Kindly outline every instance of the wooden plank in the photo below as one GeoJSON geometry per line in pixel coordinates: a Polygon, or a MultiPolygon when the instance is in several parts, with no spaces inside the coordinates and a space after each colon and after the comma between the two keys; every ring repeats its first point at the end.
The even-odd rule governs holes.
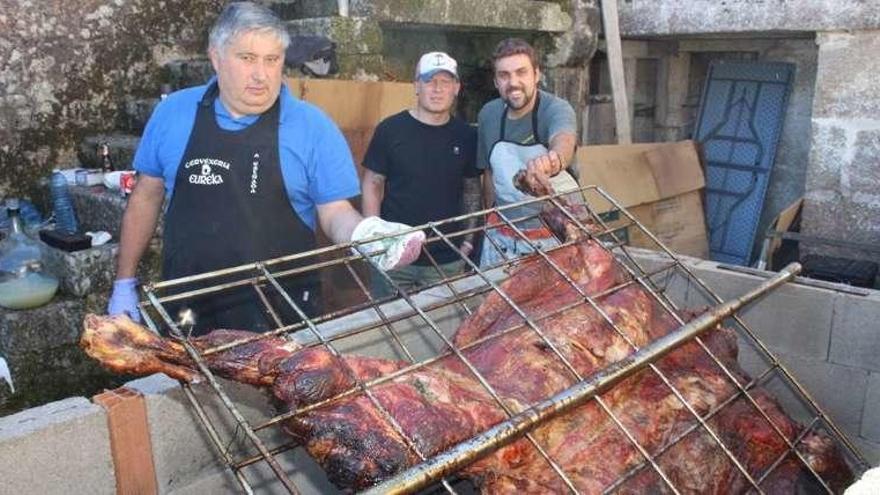
{"type": "Polygon", "coordinates": [[[93,397],[93,401],[106,410],[117,490],[117,494],[134,495],[150,495],[158,493],[155,470],[144,399],[140,394],[124,387],[108,391],[93,397]]]}
{"type": "Polygon", "coordinates": [[[632,140],[629,106],[627,101],[622,52],[622,47],[619,30],[617,0],[602,0],[601,7],[604,34],[606,42],[610,77],[612,86],[612,93],[614,97],[615,114],[618,140],[618,144],[630,144],[632,140]]]}

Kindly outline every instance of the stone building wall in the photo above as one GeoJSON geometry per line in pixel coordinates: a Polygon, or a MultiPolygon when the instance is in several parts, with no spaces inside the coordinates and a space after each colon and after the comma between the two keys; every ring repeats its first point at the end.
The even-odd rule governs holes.
{"type": "Polygon", "coordinates": [[[880,26],[880,3],[876,0],[639,0],[618,0],[620,11],[621,32],[629,36],[670,36],[714,33],[805,32],[828,31],[847,29],[875,29],[880,26]]]}
{"type": "Polygon", "coordinates": [[[791,98],[759,234],[763,231],[773,214],[797,196],[805,197],[801,231],[804,235],[837,241],[861,243],[861,248],[843,248],[808,240],[800,243],[801,255],[815,253],[880,262],[880,196],[877,192],[880,180],[880,127],[878,99],[880,88],[875,76],[880,68],[880,0],[730,0],[723,2],[704,0],[681,2],[673,0],[632,0],[619,2],[622,35],[631,39],[678,40],[684,45],[706,44],[735,47],[739,51],[759,52],[759,59],[793,62],[797,67],[794,90],[791,98]],[[771,44],[768,50],[761,38],[769,39],[771,44]]]}
{"type": "Polygon", "coordinates": [[[816,90],[812,114],[812,144],[806,186],[806,198],[802,230],[804,234],[844,241],[852,241],[872,245],[876,251],[836,250],[831,253],[880,261],[880,255],[876,250],[880,245],[880,85],[876,76],[880,70],[880,30],[820,34],[818,38],[819,51],[816,90]]]}
{"type": "Polygon", "coordinates": [[[0,196],[34,194],[40,177],[45,177],[53,167],[75,163],[77,145],[87,135],[126,129],[129,125],[125,109],[134,99],[158,96],[165,63],[204,53],[208,29],[224,2],[217,0],[0,0],[0,196]]]}

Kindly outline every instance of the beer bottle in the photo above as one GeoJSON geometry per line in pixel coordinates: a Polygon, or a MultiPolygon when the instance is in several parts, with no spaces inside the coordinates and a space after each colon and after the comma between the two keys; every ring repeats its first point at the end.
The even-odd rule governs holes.
{"type": "Polygon", "coordinates": [[[105,142],[100,145],[100,154],[101,168],[104,173],[113,172],[115,168],[112,163],[110,156],[109,147],[108,143],[105,142]]]}

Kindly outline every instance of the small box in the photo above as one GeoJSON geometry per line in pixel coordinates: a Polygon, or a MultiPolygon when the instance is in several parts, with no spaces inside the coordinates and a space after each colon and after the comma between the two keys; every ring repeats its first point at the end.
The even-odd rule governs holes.
{"type": "Polygon", "coordinates": [[[68,252],[78,251],[91,248],[91,237],[81,234],[68,234],[53,230],[41,230],[39,234],[41,240],[48,245],[68,252]]]}

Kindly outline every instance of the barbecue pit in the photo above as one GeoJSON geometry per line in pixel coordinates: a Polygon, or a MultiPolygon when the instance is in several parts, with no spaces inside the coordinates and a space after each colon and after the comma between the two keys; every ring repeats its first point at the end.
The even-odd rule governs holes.
{"type": "MultiPolygon", "coordinates": [[[[567,408],[595,399],[641,453],[645,461],[605,487],[610,493],[644,470],[655,472],[673,494],[681,490],[665,474],[657,461],[664,451],[650,453],[636,441],[610,409],[596,395],[617,381],[645,367],[669,384],[653,360],[720,321],[736,330],[740,346],[768,365],[748,383],[741,383],[725,367],[725,372],[738,391],[736,395],[749,401],[772,425],[772,421],[752,395],[757,386],[772,387],[777,394],[786,393],[803,407],[794,413],[806,426],[794,440],[785,439],[789,451],[758,478],[745,471],[741,462],[707,422],[724,407],[704,417],[688,406],[695,419],[694,428],[711,436],[719,448],[739,470],[754,491],[762,492],[761,483],[789,455],[797,458],[826,492],[832,489],[810,466],[798,449],[798,442],[811,432],[821,431],[835,441],[856,475],[868,467],[864,457],[736,313],[746,301],[754,299],[796,275],[796,267],[736,301],[716,308],[660,341],[636,349],[626,360],[590,377],[576,375],[577,383],[534,409],[521,414],[510,410],[449,339],[457,320],[450,314],[469,315],[488,294],[500,296],[517,312],[521,312],[499,287],[505,269],[518,259],[484,271],[468,260],[474,273],[445,279],[438,286],[415,293],[400,292],[400,298],[371,299],[356,263],[370,262],[364,245],[332,247],[288,257],[156,284],[147,288],[148,300],[144,310],[149,325],[185,339],[187,328],[174,319],[165,307],[233,288],[250,285],[279,329],[248,340],[285,336],[305,345],[321,346],[338,356],[349,352],[407,360],[412,371],[436,362],[439,356],[452,354],[461,359],[508,415],[508,419],[482,435],[458,445],[441,456],[428,457],[408,438],[408,444],[423,462],[374,488],[375,492],[410,492],[427,488],[457,493],[464,486],[454,477],[457,470],[518,435],[524,435],[568,489],[575,491],[573,483],[528,431],[567,408]],[[292,324],[281,321],[282,311],[271,302],[281,300],[301,316],[305,316],[290,296],[285,294],[279,280],[286,276],[342,268],[362,292],[365,302],[292,324]],[[187,291],[187,284],[207,282],[209,286],[187,291]]],[[[723,301],[683,263],[600,188],[587,187],[574,194],[585,197],[590,219],[565,214],[578,229],[601,240],[632,278],[629,283],[610,289],[610,293],[637,283],[684,326],[685,314],[669,295],[671,286],[685,286],[691,305],[697,292],[705,299],[704,304],[720,305],[723,301]],[[656,242],[659,254],[648,268],[638,261],[636,251],[623,243],[617,233],[624,228],[638,228],[656,242]],[[612,229],[588,206],[600,202],[610,202],[629,223],[612,229]]],[[[287,460],[298,446],[273,431],[285,420],[321,405],[313,405],[257,422],[247,419],[227,391],[228,385],[201,366],[211,389],[223,405],[219,415],[211,415],[190,385],[183,384],[184,393],[224,463],[246,493],[260,491],[266,480],[249,478],[248,469],[258,465],[267,466],[283,491],[300,493],[287,460]],[[234,438],[221,438],[219,424],[234,424],[234,438]]],[[[371,395],[371,389],[396,375],[363,382],[341,396],[360,392],[369,398],[388,422],[396,426],[396,420],[371,395]]],[[[532,217],[510,218],[505,211],[523,204],[493,210],[504,223],[482,226],[481,230],[503,227],[521,234],[520,224],[532,217]]],[[[464,231],[443,235],[440,222],[426,226],[437,235],[436,242],[456,243],[456,238],[470,232],[464,231]]],[[[561,208],[564,195],[556,195],[526,202],[544,208],[561,208]]],[[[190,345],[186,349],[198,364],[208,355],[230,349],[233,344],[200,352],[190,345]]],[[[525,317],[525,325],[541,336],[540,323],[525,317]]],[[[582,293],[583,303],[597,307],[595,296],[582,293]]],[[[555,265],[545,252],[537,254],[546,264],[555,265]]],[[[697,336],[697,342],[711,356],[709,349],[697,336]]],[[[332,403],[337,398],[330,398],[320,404],[332,403]]],[[[407,438],[398,425],[397,432],[407,438]]]]}

